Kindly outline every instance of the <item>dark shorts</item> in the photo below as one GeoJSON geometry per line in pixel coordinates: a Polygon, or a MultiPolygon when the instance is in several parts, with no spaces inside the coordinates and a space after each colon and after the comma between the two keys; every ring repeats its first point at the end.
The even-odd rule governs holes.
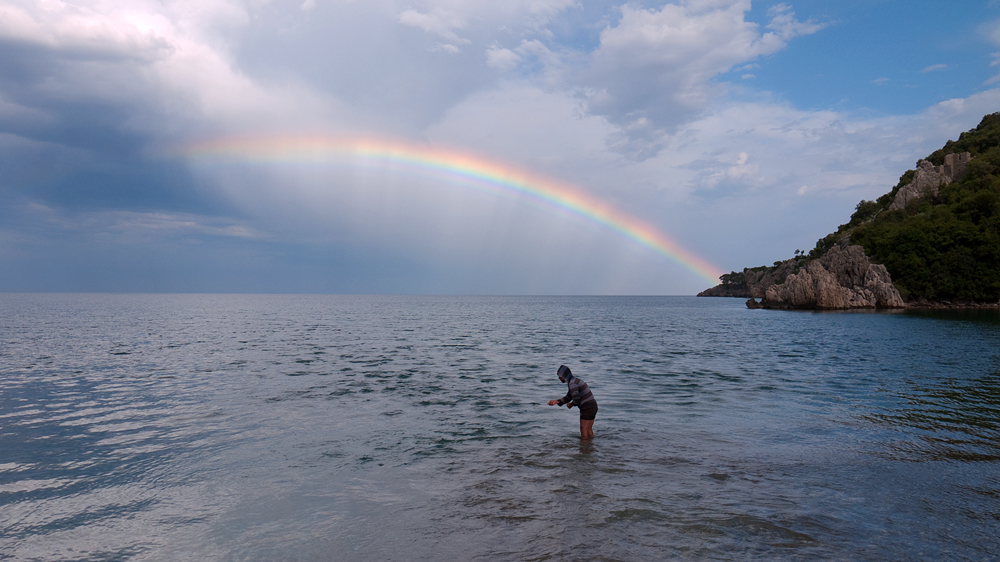
{"type": "Polygon", "coordinates": [[[580,419],[590,421],[594,420],[598,411],[597,404],[588,407],[585,409],[580,409],[580,419]]]}

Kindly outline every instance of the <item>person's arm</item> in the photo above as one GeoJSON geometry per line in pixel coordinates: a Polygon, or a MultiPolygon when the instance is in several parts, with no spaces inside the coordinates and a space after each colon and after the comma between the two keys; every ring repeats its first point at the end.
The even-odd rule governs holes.
{"type": "MultiPolygon", "coordinates": [[[[569,392],[567,395],[557,401],[556,402],[557,405],[561,406],[565,404],[568,404],[572,402],[572,398],[569,392]]],[[[572,404],[567,407],[572,407],[572,404]]]]}

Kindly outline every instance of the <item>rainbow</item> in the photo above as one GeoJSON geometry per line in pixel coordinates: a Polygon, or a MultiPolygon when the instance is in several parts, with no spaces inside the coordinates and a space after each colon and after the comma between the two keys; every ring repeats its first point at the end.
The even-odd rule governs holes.
{"type": "Polygon", "coordinates": [[[657,229],[574,186],[533,174],[510,165],[475,157],[465,153],[419,145],[364,138],[341,138],[325,136],[296,135],[291,136],[225,137],[192,144],[180,149],[180,155],[194,162],[209,162],[228,161],[258,163],[314,162],[319,163],[329,162],[336,157],[350,156],[371,162],[395,165],[441,175],[460,183],[528,197],[606,227],[678,263],[713,285],[722,273],[717,267],[686,250],[657,229]]]}

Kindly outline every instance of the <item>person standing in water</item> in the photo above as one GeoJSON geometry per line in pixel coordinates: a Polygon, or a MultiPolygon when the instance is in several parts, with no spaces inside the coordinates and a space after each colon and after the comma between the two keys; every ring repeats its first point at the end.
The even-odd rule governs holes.
{"type": "Polygon", "coordinates": [[[579,378],[574,376],[568,367],[561,365],[558,369],[557,374],[561,382],[568,383],[568,394],[559,400],[550,400],[547,405],[567,405],[567,408],[578,407],[580,411],[580,430],[582,439],[593,439],[593,425],[598,409],[597,402],[586,382],[579,378]]]}

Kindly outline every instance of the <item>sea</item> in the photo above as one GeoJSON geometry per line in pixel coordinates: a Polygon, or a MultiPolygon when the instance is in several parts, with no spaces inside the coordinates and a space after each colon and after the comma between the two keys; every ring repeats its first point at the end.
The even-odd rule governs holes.
{"type": "Polygon", "coordinates": [[[747,310],[742,299],[678,297],[521,297],[72,294],[0,294],[0,560],[25,561],[334,561],[997,560],[1000,556],[1000,311],[827,312],[747,310]],[[599,403],[594,440],[580,440],[577,409],[546,405],[568,391],[555,375],[562,363],[588,383],[599,403]]]}

